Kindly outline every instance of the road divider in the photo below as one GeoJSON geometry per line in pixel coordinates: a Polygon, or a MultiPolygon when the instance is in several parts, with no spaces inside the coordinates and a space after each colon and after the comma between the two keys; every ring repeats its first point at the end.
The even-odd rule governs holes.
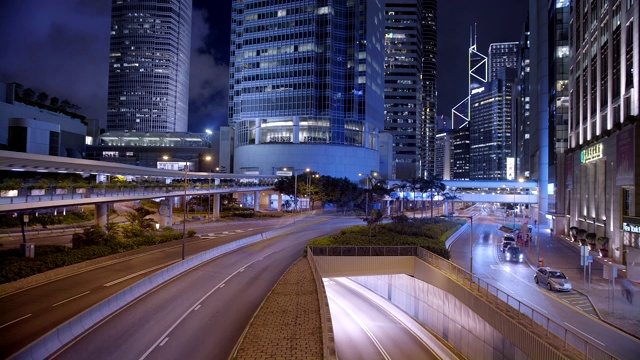
{"type": "Polygon", "coordinates": [[[156,287],[205,262],[225,254],[284,233],[290,230],[287,226],[281,228],[250,236],[209,250],[195,255],[155,273],[124,289],[81,313],[43,336],[18,352],[10,359],[45,359],[62,348],[68,343],[120,309],[156,287]]]}

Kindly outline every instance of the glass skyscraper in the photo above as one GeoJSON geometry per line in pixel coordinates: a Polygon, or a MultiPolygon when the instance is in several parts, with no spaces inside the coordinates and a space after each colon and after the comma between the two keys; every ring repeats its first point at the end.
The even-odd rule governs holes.
{"type": "Polygon", "coordinates": [[[153,1],[131,0],[112,0],[108,93],[107,131],[174,132],[187,132],[188,118],[189,74],[192,8],[191,0],[163,0],[153,1]]]}
{"type": "Polygon", "coordinates": [[[384,7],[382,2],[375,0],[336,1],[330,0],[234,0],[232,6],[229,94],[229,121],[235,132],[234,172],[271,174],[280,171],[294,171],[298,173],[307,169],[327,175],[357,179],[359,174],[377,171],[379,166],[378,145],[378,132],[384,128],[383,66],[384,62],[384,7]]]}

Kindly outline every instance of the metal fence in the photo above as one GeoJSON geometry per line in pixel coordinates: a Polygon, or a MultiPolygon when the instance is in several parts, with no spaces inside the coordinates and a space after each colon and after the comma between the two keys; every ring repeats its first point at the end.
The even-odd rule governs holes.
{"type": "Polygon", "coordinates": [[[311,246],[310,250],[314,256],[415,256],[442,271],[486,301],[491,303],[502,312],[513,314],[514,310],[518,310],[514,320],[525,323],[535,328],[540,335],[550,340],[550,343],[562,344],[564,349],[580,358],[601,360],[610,359],[617,359],[616,357],[578,333],[567,328],[560,323],[548,317],[509,294],[448,260],[419,247],[405,246],[394,247],[390,246],[311,246]]]}

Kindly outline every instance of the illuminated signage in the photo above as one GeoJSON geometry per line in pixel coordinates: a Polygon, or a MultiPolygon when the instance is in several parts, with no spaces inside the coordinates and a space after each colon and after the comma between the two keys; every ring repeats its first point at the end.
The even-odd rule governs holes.
{"type": "Polygon", "coordinates": [[[598,159],[602,158],[603,156],[603,145],[601,144],[596,144],[582,151],[581,152],[581,162],[584,163],[598,159]]]}
{"type": "Polygon", "coordinates": [[[640,225],[632,224],[624,222],[622,225],[622,227],[623,231],[628,232],[636,233],[640,233],[640,225]]]}
{"type": "Polygon", "coordinates": [[[506,160],[506,174],[507,180],[513,180],[515,177],[515,158],[511,157],[507,157],[506,160]]]}

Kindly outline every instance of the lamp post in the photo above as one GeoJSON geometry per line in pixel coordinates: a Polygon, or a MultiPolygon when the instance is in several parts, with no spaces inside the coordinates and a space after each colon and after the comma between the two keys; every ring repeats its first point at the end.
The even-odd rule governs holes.
{"type": "MultiPolygon", "coordinates": [[[[368,217],[368,210],[369,206],[368,202],[369,198],[369,189],[370,183],[369,181],[370,177],[376,178],[375,177],[379,174],[375,171],[371,171],[366,177],[366,190],[367,190],[365,194],[365,216],[368,217]]],[[[358,176],[362,177],[362,173],[359,173],[358,176]]]]}
{"type": "Polygon", "coordinates": [[[211,221],[211,175],[212,169],[210,169],[209,177],[208,182],[208,213],[207,220],[210,221],[211,221]]]}
{"type": "MultiPolygon", "coordinates": [[[[183,204],[184,208],[183,217],[183,223],[182,221],[183,226],[182,247],[182,260],[186,259],[185,258],[185,245],[186,231],[187,209],[187,201],[188,179],[188,172],[189,162],[193,160],[199,160],[199,158],[188,159],[184,159],[174,158],[177,160],[181,160],[185,162],[184,173],[184,187],[183,204]]],[[[162,157],[164,160],[168,160],[172,157],[166,155],[162,157]]],[[[212,157],[207,155],[204,159],[207,161],[210,161],[212,157]]]]}

